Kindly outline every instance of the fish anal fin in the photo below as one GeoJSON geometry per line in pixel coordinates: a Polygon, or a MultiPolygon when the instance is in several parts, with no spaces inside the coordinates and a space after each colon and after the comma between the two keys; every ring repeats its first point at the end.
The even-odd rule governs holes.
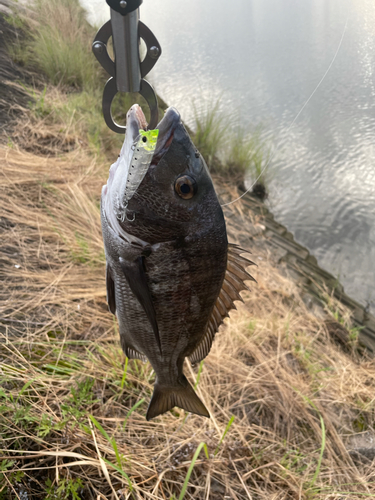
{"type": "Polygon", "coordinates": [[[211,323],[209,323],[206,330],[205,334],[203,338],[194,351],[189,357],[191,364],[193,365],[203,360],[209,353],[211,349],[214,338],[215,337],[216,329],[211,323]]]}
{"type": "Polygon", "coordinates": [[[161,355],[162,353],[161,344],[156,315],[150,290],[147,281],[147,279],[144,267],[143,256],[139,256],[133,261],[124,259],[120,257],[119,260],[124,275],[132,291],[144,310],[149,320],[154,332],[155,338],[161,355]]]}
{"type": "Polygon", "coordinates": [[[112,278],[111,274],[111,270],[109,265],[107,262],[106,267],[106,281],[107,301],[108,307],[110,312],[114,315],[116,314],[115,290],[115,284],[112,278]]]}
{"type": "Polygon", "coordinates": [[[182,375],[179,386],[168,387],[160,384],[156,381],[153,394],[146,415],[146,419],[149,420],[170,410],[176,406],[190,412],[201,416],[210,417],[209,413],[205,406],[196,394],[184,375],[182,375]]]}

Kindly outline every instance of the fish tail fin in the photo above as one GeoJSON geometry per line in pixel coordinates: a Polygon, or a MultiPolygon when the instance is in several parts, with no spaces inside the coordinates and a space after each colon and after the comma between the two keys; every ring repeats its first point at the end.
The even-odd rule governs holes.
{"type": "Polygon", "coordinates": [[[184,375],[182,375],[181,383],[180,387],[173,387],[163,386],[156,381],[153,394],[147,411],[146,418],[148,420],[166,412],[176,406],[192,413],[210,418],[209,413],[205,406],[196,394],[194,390],[184,375]]]}

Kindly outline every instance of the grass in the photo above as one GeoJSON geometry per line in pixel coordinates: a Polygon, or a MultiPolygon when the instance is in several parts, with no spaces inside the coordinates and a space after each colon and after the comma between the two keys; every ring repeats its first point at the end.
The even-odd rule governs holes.
{"type": "MultiPolygon", "coordinates": [[[[308,311],[294,282],[272,260],[261,234],[250,240],[251,229],[259,223],[258,216],[247,212],[241,202],[225,208],[229,239],[253,251],[253,258],[260,266],[253,272],[258,283],[220,329],[209,356],[196,368],[186,365],[185,372],[213,417],[209,421],[177,409],[150,422],[145,421],[146,406],[152,394],[154,375],[148,363],[125,359],[119,344],[117,325],[106,306],[105,269],[98,200],[111,163],[118,155],[118,143],[105,136],[95,92],[47,82],[30,90],[30,108],[24,110],[12,136],[0,144],[0,279],[0,499],[16,498],[41,499],[180,499],[333,500],[375,497],[374,465],[349,453],[348,438],[361,432],[373,433],[375,422],[375,369],[373,361],[333,343],[324,318],[315,317],[308,311]]],[[[352,329],[348,311],[330,295],[325,297],[327,316],[348,329],[353,343],[358,332],[352,329]]],[[[223,198],[233,195],[229,187],[217,186],[223,198]]]]}
{"type": "MultiPolygon", "coordinates": [[[[3,144],[0,149],[2,167],[0,181],[2,277],[0,316],[0,403],[1,463],[0,489],[4,498],[27,492],[29,498],[151,498],[250,498],[353,499],[374,495],[374,473],[371,464],[354,462],[345,445],[348,435],[373,430],[375,370],[372,361],[337,347],[330,339],[323,320],[310,316],[294,284],[273,265],[260,241],[254,257],[260,264],[255,276],[258,283],[220,331],[208,358],[194,369],[188,365],[185,370],[213,417],[206,420],[177,409],[149,423],[143,417],[152,392],[153,374],[149,364],[125,360],[120,347],[117,327],[107,309],[99,214],[97,200],[109,166],[93,160],[86,150],[71,151],[60,157],[47,158],[3,144]],[[200,443],[206,443],[208,456],[203,462],[195,454],[200,443]],[[84,242],[84,259],[77,259],[77,233],[84,242]]],[[[228,221],[240,221],[241,231],[231,222],[227,223],[231,241],[238,241],[257,222],[235,205],[227,209],[228,221]]],[[[333,319],[339,306],[331,296],[328,311],[333,319]]],[[[340,317],[347,317],[340,307],[340,317]]]]}
{"type": "Polygon", "coordinates": [[[220,168],[220,164],[218,156],[223,144],[226,139],[227,127],[224,120],[220,115],[219,108],[220,102],[219,100],[214,103],[208,103],[206,107],[201,111],[199,111],[193,102],[194,116],[194,142],[196,146],[205,159],[211,170],[219,172],[220,168]]]}
{"type": "Polygon", "coordinates": [[[38,69],[44,73],[53,85],[64,85],[88,91],[98,88],[98,84],[103,80],[100,67],[96,62],[95,58],[88,56],[93,39],[93,28],[87,23],[83,10],[76,0],[38,0],[29,5],[10,19],[14,25],[22,28],[28,33],[27,42],[21,38],[18,43],[11,47],[11,53],[16,61],[28,66],[38,69]]]}
{"type": "Polygon", "coordinates": [[[269,177],[269,173],[266,167],[269,161],[271,149],[269,143],[262,138],[262,128],[258,127],[252,131],[244,128],[240,120],[234,120],[232,116],[228,115],[221,111],[221,99],[214,102],[208,103],[199,110],[193,102],[194,114],[194,143],[205,159],[210,171],[225,181],[229,180],[234,184],[243,184],[245,177],[253,184],[260,184],[266,187],[269,177]]]}
{"type": "Polygon", "coordinates": [[[229,421],[221,438],[220,439],[219,443],[217,447],[214,452],[214,456],[216,456],[221,444],[223,441],[226,435],[235,419],[236,418],[232,415],[229,421]]]}
{"type": "Polygon", "coordinates": [[[209,459],[209,455],[207,445],[203,442],[198,445],[198,446],[196,451],[191,461],[191,463],[187,472],[186,477],[179,496],[179,500],[183,500],[185,496],[187,489],[190,477],[194,467],[195,463],[198,458],[201,451],[203,449],[205,453],[207,459],[209,459]]]}

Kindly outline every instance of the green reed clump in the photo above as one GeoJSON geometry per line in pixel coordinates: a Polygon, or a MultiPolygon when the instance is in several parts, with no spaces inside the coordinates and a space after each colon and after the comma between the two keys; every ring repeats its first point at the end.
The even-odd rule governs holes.
{"type": "Polygon", "coordinates": [[[91,90],[98,86],[103,79],[102,72],[94,57],[90,54],[92,41],[96,31],[88,23],[85,18],[85,12],[77,0],[38,0],[25,9],[21,7],[13,18],[13,24],[25,32],[26,36],[20,38],[17,44],[11,47],[13,57],[27,66],[40,71],[45,74],[50,82],[55,85],[65,85],[79,89],[91,90]]]}
{"type": "Polygon", "coordinates": [[[196,146],[205,159],[211,170],[215,171],[219,163],[219,155],[222,148],[223,142],[225,142],[226,126],[225,120],[222,119],[219,108],[220,102],[219,100],[212,104],[207,104],[203,111],[198,110],[195,103],[193,103],[194,117],[194,142],[196,146]]]}
{"type": "Polygon", "coordinates": [[[208,104],[199,112],[195,104],[193,105],[194,111],[194,143],[205,159],[211,172],[225,179],[230,180],[236,184],[242,184],[245,178],[249,178],[250,181],[265,186],[270,178],[266,167],[270,157],[270,145],[262,136],[262,128],[258,127],[253,131],[246,129],[237,121],[220,110],[221,101],[219,100],[214,103],[208,104]]]}
{"type": "Polygon", "coordinates": [[[232,176],[248,177],[252,183],[259,183],[265,186],[269,178],[269,174],[266,167],[270,157],[270,145],[262,137],[262,131],[261,127],[257,127],[254,132],[245,131],[240,126],[236,126],[230,136],[223,163],[228,174],[232,176]]]}

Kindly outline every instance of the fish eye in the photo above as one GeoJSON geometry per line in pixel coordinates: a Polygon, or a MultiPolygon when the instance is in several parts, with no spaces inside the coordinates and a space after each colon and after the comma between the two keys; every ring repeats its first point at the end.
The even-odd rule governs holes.
{"type": "Polygon", "coordinates": [[[181,198],[186,199],[190,199],[196,194],[197,190],[197,186],[195,180],[190,177],[186,175],[180,177],[176,179],[175,184],[175,190],[176,192],[181,198]]]}

